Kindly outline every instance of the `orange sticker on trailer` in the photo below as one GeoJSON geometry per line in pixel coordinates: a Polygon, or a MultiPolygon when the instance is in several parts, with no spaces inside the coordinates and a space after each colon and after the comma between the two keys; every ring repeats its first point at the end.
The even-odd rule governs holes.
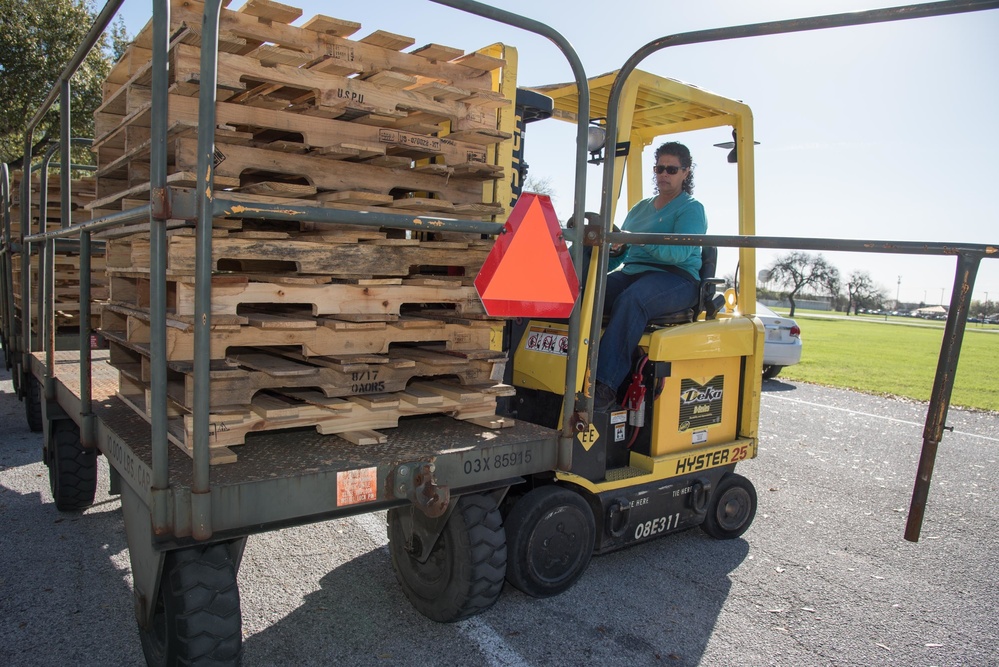
{"type": "Polygon", "coordinates": [[[363,503],[377,500],[377,467],[337,472],[337,505],[341,507],[363,503]]]}

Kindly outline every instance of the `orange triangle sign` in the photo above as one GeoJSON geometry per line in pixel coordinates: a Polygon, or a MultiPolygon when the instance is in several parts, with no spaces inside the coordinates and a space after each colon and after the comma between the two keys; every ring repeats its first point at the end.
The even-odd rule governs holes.
{"type": "Polygon", "coordinates": [[[579,292],[578,280],[549,197],[541,195],[526,194],[521,196],[476,279],[475,285],[488,314],[495,316],[516,317],[569,317],[579,292]]]}

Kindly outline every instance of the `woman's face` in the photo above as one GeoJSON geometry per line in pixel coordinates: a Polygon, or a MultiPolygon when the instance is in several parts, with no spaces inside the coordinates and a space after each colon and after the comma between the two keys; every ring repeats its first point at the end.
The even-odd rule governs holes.
{"type": "Polygon", "coordinates": [[[673,155],[665,154],[660,156],[654,169],[655,180],[659,193],[668,199],[672,199],[682,191],[682,184],[688,174],[688,169],[682,168],[680,159],[673,155]],[[671,175],[669,171],[676,171],[671,175]]]}

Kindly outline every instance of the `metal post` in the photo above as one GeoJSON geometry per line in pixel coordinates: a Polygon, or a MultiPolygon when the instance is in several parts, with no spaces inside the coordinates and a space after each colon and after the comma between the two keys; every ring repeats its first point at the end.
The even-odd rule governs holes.
{"type": "Polygon", "coordinates": [[[209,430],[210,402],[211,287],[212,271],[212,198],[214,194],[214,140],[217,68],[218,31],[222,0],[208,0],[205,5],[201,37],[198,144],[197,187],[198,215],[196,231],[195,281],[196,285],[194,341],[193,479],[191,490],[192,532],[195,539],[208,539],[212,534],[211,511],[209,430]]]}
{"type": "Polygon", "coordinates": [[[905,539],[912,542],[918,542],[924,516],[937,451],[945,425],[974,285],[982,254],[963,252],[958,255],[955,281],[945,330],[923,433],[923,445],[919,462],[904,535],[905,539]]]}
{"type": "Polygon", "coordinates": [[[153,7],[151,115],[150,197],[151,203],[149,214],[150,232],[150,396],[152,471],[151,479],[152,517],[154,533],[168,532],[169,446],[167,430],[166,291],[166,221],[171,215],[167,185],[167,148],[166,144],[169,78],[168,73],[168,38],[170,18],[169,0],[156,0],[153,7]]]}
{"type": "MultiPolygon", "coordinates": [[[[546,24],[512,13],[469,0],[431,0],[437,3],[488,18],[544,36],[554,43],[568,60],[574,76],[578,93],[578,119],[590,118],[590,94],[584,68],[571,44],[559,33],[546,24]]],[[[563,404],[563,426],[559,449],[558,464],[561,469],[568,469],[571,463],[572,439],[575,434],[574,428],[584,425],[573,417],[576,404],[575,388],[577,384],[577,371],[581,337],[580,304],[578,298],[569,320],[569,347],[566,368],[566,386],[563,404]]],[[[571,232],[574,237],[571,252],[580,285],[584,278],[580,273],[584,253],[583,235],[585,204],[586,170],[588,125],[580,121],[577,125],[576,140],[575,180],[573,219],[577,221],[576,227],[571,232]]],[[[592,407],[592,396],[587,387],[591,386],[588,380],[583,389],[583,402],[579,409],[590,415],[592,407]]]]}

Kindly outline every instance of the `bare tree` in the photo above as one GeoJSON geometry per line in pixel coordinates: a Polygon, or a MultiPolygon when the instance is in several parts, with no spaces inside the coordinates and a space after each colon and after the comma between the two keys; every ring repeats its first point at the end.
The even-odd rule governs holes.
{"type": "Polygon", "coordinates": [[[770,280],[787,290],[783,292],[790,302],[790,311],[789,316],[793,317],[796,309],[794,297],[807,287],[835,296],[839,291],[839,270],[827,262],[821,254],[815,255],[799,251],[795,251],[786,255],[778,257],[770,268],[770,280]]]}
{"type": "Polygon", "coordinates": [[[538,194],[549,196],[554,201],[556,197],[552,177],[544,177],[528,176],[523,187],[523,192],[532,192],[538,194]]]}
{"type": "Polygon", "coordinates": [[[886,292],[882,286],[876,284],[868,272],[859,270],[851,272],[848,282],[845,284],[848,294],[847,312],[849,316],[851,308],[856,316],[860,307],[866,307],[879,304],[884,301],[886,292]]]}

